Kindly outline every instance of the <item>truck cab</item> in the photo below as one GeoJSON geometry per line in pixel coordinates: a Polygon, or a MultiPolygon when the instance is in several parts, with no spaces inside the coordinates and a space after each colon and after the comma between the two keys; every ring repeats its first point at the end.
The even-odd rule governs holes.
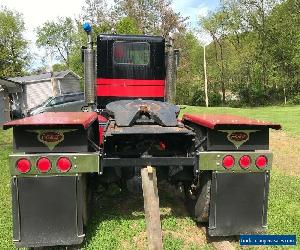
{"type": "Polygon", "coordinates": [[[127,35],[103,34],[97,37],[97,78],[96,82],[97,104],[98,107],[104,109],[107,104],[116,100],[145,99],[164,101],[165,97],[165,78],[166,74],[165,57],[165,39],[159,36],[127,35]]]}

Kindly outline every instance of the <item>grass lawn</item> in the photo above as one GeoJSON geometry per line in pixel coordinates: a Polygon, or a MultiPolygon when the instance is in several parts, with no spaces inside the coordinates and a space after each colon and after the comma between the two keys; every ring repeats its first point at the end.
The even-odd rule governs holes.
{"type": "MultiPolygon", "coordinates": [[[[143,202],[142,197],[125,196],[119,192],[117,188],[111,187],[109,194],[103,195],[103,191],[99,190],[99,196],[95,203],[87,232],[87,238],[83,245],[82,249],[147,249],[147,243],[143,210],[143,202]]],[[[268,233],[275,234],[297,234],[299,243],[300,227],[300,177],[296,175],[287,174],[283,171],[279,171],[279,166],[275,166],[271,174],[268,220],[269,228],[268,233]]],[[[172,190],[160,195],[160,202],[162,217],[162,223],[164,239],[164,249],[213,249],[211,243],[207,244],[203,233],[199,228],[189,217],[180,199],[174,197],[172,190]]],[[[183,113],[221,113],[236,114],[281,123],[288,136],[300,136],[300,107],[273,107],[250,109],[216,108],[210,108],[188,107],[181,112],[183,113]]],[[[10,178],[8,168],[8,155],[11,151],[11,131],[0,131],[0,245],[0,249],[13,249],[12,238],[11,208],[10,187],[10,178]]],[[[300,155],[300,152],[286,152],[295,155],[300,155]]],[[[283,163],[275,160],[274,165],[283,163]]],[[[293,142],[300,142],[299,138],[293,142]]],[[[238,243],[234,245],[239,248],[238,243]]]]}
{"type": "Polygon", "coordinates": [[[10,181],[10,177],[8,165],[8,155],[11,151],[12,147],[11,146],[11,135],[12,135],[11,131],[4,131],[0,130],[0,249],[12,249],[12,234],[11,211],[11,204],[10,181]]]}

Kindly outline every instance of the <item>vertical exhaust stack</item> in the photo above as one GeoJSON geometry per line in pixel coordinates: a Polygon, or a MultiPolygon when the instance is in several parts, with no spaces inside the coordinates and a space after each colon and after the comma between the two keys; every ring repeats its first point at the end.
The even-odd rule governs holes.
{"type": "Polygon", "coordinates": [[[83,28],[86,32],[88,37],[88,44],[86,49],[84,49],[84,88],[85,100],[88,105],[88,111],[92,111],[93,110],[93,106],[95,103],[95,70],[96,72],[95,65],[95,51],[93,48],[93,42],[92,29],[91,25],[87,22],[83,23],[83,28]]]}
{"type": "Polygon", "coordinates": [[[166,84],[167,82],[165,97],[166,101],[171,103],[175,103],[175,79],[176,69],[175,60],[174,47],[173,43],[174,41],[173,34],[170,34],[169,37],[168,47],[167,54],[167,63],[166,80],[166,84]]]}

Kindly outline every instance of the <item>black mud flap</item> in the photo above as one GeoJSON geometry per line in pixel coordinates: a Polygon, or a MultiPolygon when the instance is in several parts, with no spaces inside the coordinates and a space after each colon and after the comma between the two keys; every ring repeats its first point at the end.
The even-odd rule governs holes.
{"type": "Polygon", "coordinates": [[[213,172],[212,178],[209,223],[209,235],[214,236],[223,236],[260,233],[264,232],[267,226],[267,212],[269,183],[269,172],[249,173],[227,173],[213,172]]]}
{"type": "Polygon", "coordinates": [[[71,245],[80,244],[83,240],[84,236],[83,231],[84,183],[84,178],[81,176],[49,176],[47,177],[24,177],[12,179],[12,195],[13,217],[13,237],[16,247],[36,247],[62,245],[71,245]]]}

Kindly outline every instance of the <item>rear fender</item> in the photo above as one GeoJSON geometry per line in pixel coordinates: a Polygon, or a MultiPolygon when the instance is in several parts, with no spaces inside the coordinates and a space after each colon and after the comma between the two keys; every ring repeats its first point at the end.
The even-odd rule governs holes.
{"type": "Polygon", "coordinates": [[[202,137],[206,139],[206,150],[211,151],[219,150],[238,151],[244,151],[267,150],[269,149],[269,128],[280,129],[280,125],[262,121],[229,115],[196,115],[184,114],[182,121],[184,124],[202,132],[202,137]]]}

